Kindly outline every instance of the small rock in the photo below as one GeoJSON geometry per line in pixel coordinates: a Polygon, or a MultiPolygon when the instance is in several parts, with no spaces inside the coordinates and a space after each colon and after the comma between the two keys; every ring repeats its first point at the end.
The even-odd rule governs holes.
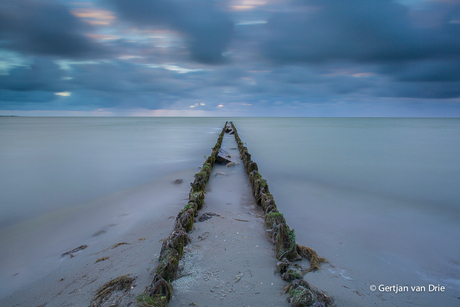
{"type": "Polygon", "coordinates": [[[181,178],[174,180],[174,183],[177,184],[181,184],[183,181],[183,179],[179,179],[181,178]]]}

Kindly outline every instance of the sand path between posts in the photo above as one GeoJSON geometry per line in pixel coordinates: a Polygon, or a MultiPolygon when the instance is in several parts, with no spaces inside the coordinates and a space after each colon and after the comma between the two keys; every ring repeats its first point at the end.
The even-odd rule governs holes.
{"type": "Polygon", "coordinates": [[[286,295],[282,293],[282,289],[287,283],[282,280],[276,270],[277,261],[274,255],[274,246],[269,240],[264,227],[263,211],[256,205],[247,175],[241,162],[234,136],[225,134],[221,148],[229,152],[233,161],[240,164],[230,167],[215,163],[210,179],[206,185],[205,203],[199,214],[193,230],[189,235],[192,242],[186,246],[184,255],[180,262],[181,271],[173,282],[174,294],[168,306],[289,306],[286,295]],[[199,218],[207,213],[217,214],[200,223],[199,218]]]}

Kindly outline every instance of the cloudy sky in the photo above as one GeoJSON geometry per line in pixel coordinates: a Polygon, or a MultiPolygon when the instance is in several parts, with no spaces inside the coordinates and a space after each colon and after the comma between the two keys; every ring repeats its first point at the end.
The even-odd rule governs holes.
{"type": "Polygon", "coordinates": [[[0,115],[191,116],[460,116],[460,0],[172,0],[0,0],[0,115]]]}

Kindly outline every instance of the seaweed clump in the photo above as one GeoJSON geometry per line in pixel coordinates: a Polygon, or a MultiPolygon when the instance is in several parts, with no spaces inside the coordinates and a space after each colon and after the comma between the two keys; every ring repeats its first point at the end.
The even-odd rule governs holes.
{"type": "Polygon", "coordinates": [[[335,306],[333,298],[315,288],[311,286],[304,280],[296,279],[290,284],[284,288],[285,293],[288,293],[288,300],[292,307],[305,307],[309,306],[320,307],[335,306]]]}
{"type": "Polygon", "coordinates": [[[297,244],[296,247],[297,253],[303,257],[308,259],[310,262],[310,266],[309,271],[315,271],[321,269],[320,264],[322,263],[326,263],[328,262],[325,258],[321,257],[319,257],[315,250],[311,249],[313,248],[302,246],[304,245],[297,244]]]}
{"type": "Polygon", "coordinates": [[[111,280],[105,284],[100,288],[91,302],[90,307],[95,307],[100,306],[111,297],[112,294],[118,291],[122,291],[125,292],[131,289],[132,283],[136,279],[127,275],[123,275],[111,280]]]}
{"type": "Polygon", "coordinates": [[[304,269],[303,268],[302,266],[298,264],[294,264],[290,262],[285,258],[283,260],[277,263],[277,268],[279,273],[281,274],[281,278],[286,281],[289,282],[293,281],[297,279],[302,279],[304,275],[309,271],[304,269]]]}

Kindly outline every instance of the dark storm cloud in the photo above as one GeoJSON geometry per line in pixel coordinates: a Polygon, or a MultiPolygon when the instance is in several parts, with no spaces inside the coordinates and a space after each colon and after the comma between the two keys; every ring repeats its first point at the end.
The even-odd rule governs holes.
{"type": "Polygon", "coordinates": [[[10,71],[9,75],[0,75],[0,108],[9,109],[20,109],[25,107],[37,108],[37,103],[44,104],[54,101],[57,97],[54,93],[65,91],[68,87],[62,81],[62,72],[57,65],[48,59],[44,58],[39,58],[29,67],[18,67],[10,71]]]}
{"type": "Polygon", "coordinates": [[[180,81],[174,78],[175,73],[166,70],[161,68],[149,68],[145,66],[122,61],[112,61],[109,63],[105,63],[82,65],[74,65],[71,74],[73,78],[71,82],[75,87],[79,87],[91,90],[111,92],[115,94],[122,92],[136,93],[137,92],[159,92],[166,93],[183,87],[180,81]]]}
{"type": "MultiPolygon", "coordinates": [[[[56,2],[32,0],[0,1],[0,48],[13,50],[10,60],[0,58],[1,72],[8,75],[0,75],[0,110],[50,109],[61,110],[92,110],[108,108],[121,115],[128,109],[154,109],[216,111],[237,111],[244,115],[266,116],[318,114],[322,116],[339,115],[347,110],[346,115],[382,115],[361,110],[374,110],[374,104],[392,101],[387,108],[397,110],[386,114],[397,115],[408,101],[416,101],[412,109],[419,105],[428,110],[437,108],[441,100],[460,97],[460,18],[458,2],[430,2],[430,9],[415,11],[391,1],[349,1],[315,0],[275,2],[246,11],[220,11],[231,2],[199,0],[104,0],[93,3],[89,12],[103,11],[118,18],[110,19],[110,24],[90,27],[68,12],[79,4],[70,4],[65,8],[56,2]],[[90,30],[94,40],[83,35],[90,30]],[[53,60],[61,59],[59,67],[53,60]],[[235,28],[230,18],[237,22],[235,28]]],[[[449,100],[450,109],[458,109],[458,105],[449,100]]]]}
{"type": "Polygon", "coordinates": [[[346,93],[353,87],[385,86],[368,92],[378,96],[425,98],[452,98],[460,96],[459,86],[460,66],[460,5],[459,1],[447,2],[432,2],[416,10],[389,0],[370,1],[366,0],[344,1],[324,0],[292,1],[298,9],[274,14],[267,23],[268,33],[267,38],[262,45],[266,56],[276,63],[306,63],[318,66],[330,63],[348,63],[350,68],[366,65],[375,65],[371,73],[379,73],[381,81],[364,83],[360,80],[344,76],[343,81],[354,85],[341,88],[340,84],[333,81],[332,85],[340,92],[346,93]]]}
{"type": "Polygon", "coordinates": [[[437,60],[415,61],[397,65],[393,64],[387,65],[381,69],[382,73],[389,74],[393,76],[397,81],[408,82],[437,82],[456,81],[460,81],[460,73],[459,71],[460,61],[453,59],[435,59],[437,60]]]}
{"type": "Polygon", "coordinates": [[[196,89],[201,80],[199,73],[193,74],[180,74],[161,67],[151,68],[142,64],[135,64],[121,60],[116,61],[102,62],[95,64],[87,64],[73,65],[72,70],[68,72],[72,79],[68,81],[72,91],[78,92],[82,95],[77,99],[80,106],[87,105],[92,105],[101,108],[115,107],[121,109],[134,108],[156,109],[166,107],[181,99],[185,99],[191,95],[196,89]]]}
{"type": "Polygon", "coordinates": [[[327,0],[323,1],[310,0],[302,2],[303,6],[296,12],[275,13],[269,20],[268,26],[271,36],[265,46],[267,55],[273,60],[281,62],[319,62],[333,60],[349,60],[357,62],[384,62],[460,56],[460,27],[454,23],[450,23],[452,16],[452,11],[458,10],[460,3],[447,12],[442,24],[435,27],[421,27],[412,20],[409,8],[389,0],[380,0],[370,1],[366,0],[344,1],[327,0]]]}
{"type": "Polygon", "coordinates": [[[412,82],[396,83],[389,85],[388,90],[386,94],[381,96],[396,97],[415,98],[419,98],[442,99],[455,98],[460,97],[460,82],[450,82],[412,82]]]}
{"type": "Polygon", "coordinates": [[[233,31],[233,23],[229,16],[225,13],[216,9],[214,1],[210,0],[187,1],[173,0],[157,0],[153,1],[145,0],[106,0],[106,2],[111,3],[120,17],[138,26],[149,28],[154,27],[163,27],[175,30],[186,36],[189,46],[189,50],[193,59],[203,63],[218,63],[224,60],[222,56],[232,37],[233,31]]]}
{"type": "Polygon", "coordinates": [[[53,1],[16,0],[12,1],[8,0],[0,0],[0,47],[30,54],[35,54],[75,58],[94,57],[106,52],[101,46],[95,43],[84,35],[84,31],[88,30],[87,26],[69,12],[67,8],[53,1]]]}
{"type": "Polygon", "coordinates": [[[56,64],[45,58],[37,58],[30,67],[19,67],[12,69],[8,75],[0,75],[0,90],[8,90],[14,92],[50,91],[54,92],[56,91],[64,91],[62,80],[63,73],[56,64]]]}
{"type": "Polygon", "coordinates": [[[125,61],[95,62],[72,64],[70,70],[63,70],[48,57],[35,57],[33,64],[29,67],[18,67],[11,69],[7,75],[0,75],[0,106],[4,108],[10,108],[12,101],[16,103],[18,109],[30,107],[37,108],[36,104],[31,105],[30,102],[40,103],[44,106],[58,99],[63,99],[62,107],[71,107],[84,108],[91,106],[96,108],[105,107],[119,107],[123,108],[132,107],[156,108],[163,102],[169,102],[182,97],[186,97],[191,88],[188,82],[174,77],[177,73],[161,68],[149,68],[144,65],[133,64],[125,61]],[[54,93],[67,92],[72,96],[61,98],[54,93]]]}
{"type": "Polygon", "coordinates": [[[37,103],[44,105],[56,99],[56,95],[52,92],[39,90],[35,91],[21,92],[5,89],[0,89],[0,109],[17,109],[30,108],[37,109],[37,103]]]}

